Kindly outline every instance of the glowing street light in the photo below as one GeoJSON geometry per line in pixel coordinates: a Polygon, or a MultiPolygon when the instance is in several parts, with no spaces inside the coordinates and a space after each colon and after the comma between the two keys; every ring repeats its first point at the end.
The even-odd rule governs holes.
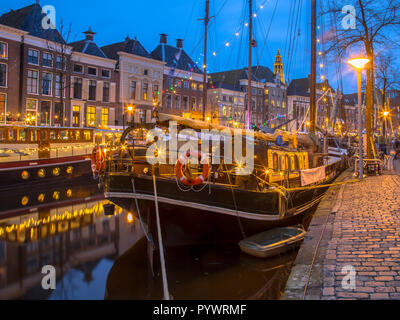
{"type": "Polygon", "coordinates": [[[355,58],[348,61],[346,62],[349,64],[357,70],[357,76],[358,98],[358,107],[359,139],[359,178],[362,179],[363,177],[363,151],[362,120],[362,109],[361,104],[362,104],[361,81],[361,72],[370,61],[369,59],[365,58],[355,58]]]}
{"type": "Polygon", "coordinates": [[[355,58],[350,60],[347,62],[355,68],[355,69],[360,70],[360,71],[364,69],[366,64],[370,62],[370,60],[366,58],[355,58]]]}

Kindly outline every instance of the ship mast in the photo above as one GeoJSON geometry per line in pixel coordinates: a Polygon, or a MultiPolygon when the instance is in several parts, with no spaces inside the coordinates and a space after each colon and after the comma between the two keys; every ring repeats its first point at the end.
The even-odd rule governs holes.
{"type": "Polygon", "coordinates": [[[247,120],[246,125],[247,129],[250,129],[250,125],[251,121],[250,122],[251,112],[252,97],[251,84],[252,78],[251,74],[252,70],[252,44],[253,46],[252,37],[253,21],[252,16],[253,18],[252,5],[252,0],[249,0],[249,42],[248,73],[248,89],[247,110],[247,120]]]}
{"type": "Polygon", "coordinates": [[[311,65],[310,88],[310,132],[312,135],[315,134],[316,128],[316,113],[317,109],[316,102],[316,0],[311,0],[311,65]]]}
{"type": "Polygon", "coordinates": [[[206,121],[206,116],[207,96],[207,50],[208,30],[208,24],[210,20],[209,11],[209,0],[206,0],[205,11],[204,25],[205,29],[204,44],[204,54],[203,73],[204,71],[203,78],[203,121],[206,121]]]}

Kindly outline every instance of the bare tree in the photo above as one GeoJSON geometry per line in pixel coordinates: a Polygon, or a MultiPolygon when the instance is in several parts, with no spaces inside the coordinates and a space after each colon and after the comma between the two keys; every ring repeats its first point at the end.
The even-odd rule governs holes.
{"type": "MultiPolygon", "coordinates": [[[[336,19],[335,31],[331,33],[332,36],[325,40],[329,44],[327,52],[342,58],[349,54],[351,50],[362,50],[371,61],[367,69],[366,100],[366,117],[367,147],[368,159],[372,156],[371,138],[372,134],[372,117],[374,90],[374,53],[377,51],[385,51],[392,47],[397,46],[396,37],[400,34],[396,29],[400,24],[400,0],[354,0],[353,4],[356,10],[355,18],[356,24],[354,29],[345,29],[342,24],[342,19],[336,19]]],[[[342,13],[342,8],[350,3],[348,0],[328,0],[321,15],[332,15],[345,17],[342,13]]]]}
{"type": "Polygon", "coordinates": [[[382,103],[385,104],[387,99],[387,91],[394,89],[399,89],[400,85],[400,81],[398,78],[398,71],[396,67],[396,62],[393,54],[388,53],[384,53],[378,56],[377,56],[375,68],[375,73],[376,83],[378,87],[382,94],[382,103]]]}
{"type": "Polygon", "coordinates": [[[49,51],[51,51],[54,56],[53,59],[53,67],[55,78],[54,78],[56,93],[55,91],[55,96],[59,98],[59,102],[62,108],[62,112],[58,112],[55,109],[55,114],[54,118],[58,124],[65,125],[65,113],[67,107],[65,103],[65,99],[67,96],[67,91],[70,87],[69,70],[69,62],[72,51],[72,48],[68,45],[71,35],[72,25],[71,23],[66,31],[64,25],[62,18],[58,29],[54,32],[58,32],[59,38],[56,42],[55,39],[47,39],[47,47],[49,51]],[[60,93],[57,96],[57,90],[60,93]]]}

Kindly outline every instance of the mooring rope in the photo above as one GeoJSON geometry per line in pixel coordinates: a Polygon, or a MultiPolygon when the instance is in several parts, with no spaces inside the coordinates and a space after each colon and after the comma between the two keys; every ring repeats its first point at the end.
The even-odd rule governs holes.
{"type": "Polygon", "coordinates": [[[152,171],[153,175],[153,184],[155,200],[156,218],[158,234],[159,248],[160,254],[160,258],[162,275],[163,285],[164,299],[166,300],[170,300],[170,295],[168,289],[168,284],[166,272],[165,260],[163,243],[161,231],[160,220],[159,216],[158,199],[156,184],[156,179],[154,171],[154,167],[152,171]]]}

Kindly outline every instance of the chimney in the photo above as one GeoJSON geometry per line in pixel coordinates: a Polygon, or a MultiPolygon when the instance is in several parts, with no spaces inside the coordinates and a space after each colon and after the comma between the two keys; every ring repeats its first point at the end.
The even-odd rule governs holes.
{"type": "Polygon", "coordinates": [[[87,31],[83,32],[85,34],[86,38],[86,40],[88,40],[93,41],[94,37],[94,36],[96,33],[92,31],[90,25],[89,28],[87,31]]]}
{"type": "Polygon", "coordinates": [[[160,34],[160,44],[167,44],[167,34],[160,34]]]}
{"type": "Polygon", "coordinates": [[[179,48],[183,48],[183,39],[177,39],[176,42],[177,40],[176,47],[179,48]]]}

